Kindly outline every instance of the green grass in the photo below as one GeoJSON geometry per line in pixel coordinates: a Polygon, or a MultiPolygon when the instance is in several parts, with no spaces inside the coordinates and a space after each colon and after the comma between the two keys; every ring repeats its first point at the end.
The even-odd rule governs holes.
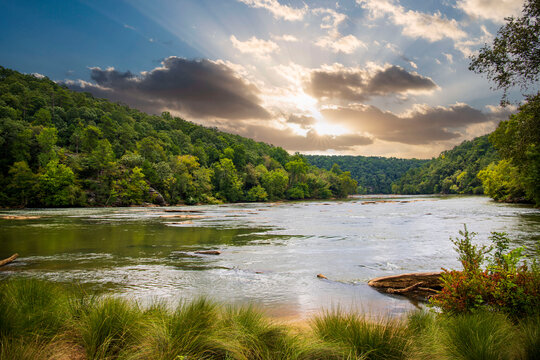
{"type": "Polygon", "coordinates": [[[134,345],[137,334],[140,328],[141,312],[138,306],[131,303],[125,300],[111,297],[95,302],[74,324],[75,332],[79,335],[78,339],[85,350],[88,359],[105,359],[114,358],[130,347],[134,345]]]}
{"type": "Polygon", "coordinates": [[[263,311],[252,306],[224,306],[203,298],[183,303],[172,309],[164,303],[157,302],[144,308],[131,301],[113,297],[98,298],[80,291],[73,291],[55,284],[33,280],[9,280],[0,282],[0,359],[131,359],[186,360],[190,359],[249,360],[321,360],[404,359],[417,360],[460,359],[527,360],[540,358],[540,317],[531,317],[515,323],[499,313],[486,312],[457,316],[445,316],[427,311],[416,311],[401,319],[379,317],[373,318],[357,313],[338,310],[328,311],[310,320],[311,327],[298,328],[281,324],[265,315],[263,311]]]}
{"type": "Polygon", "coordinates": [[[351,313],[345,313],[338,309],[326,313],[314,319],[313,324],[314,331],[322,340],[339,344],[343,346],[348,350],[349,354],[364,359],[405,359],[411,346],[411,339],[405,326],[396,320],[386,318],[370,319],[362,315],[351,313]]]}

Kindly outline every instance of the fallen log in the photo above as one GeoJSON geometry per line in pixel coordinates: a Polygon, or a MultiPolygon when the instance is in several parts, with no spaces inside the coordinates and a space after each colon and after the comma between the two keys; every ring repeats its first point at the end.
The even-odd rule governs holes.
{"type": "Polygon", "coordinates": [[[383,292],[391,294],[398,294],[417,299],[426,299],[437,292],[442,289],[441,276],[441,272],[426,272],[424,273],[411,273],[396,275],[381,277],[373,279],[368,282],[369,286],[376,288],[383,292]]]}
{"type": "Polygon", "coordinates": [[[4,259],[5,260],[0,260],[0,267],[1,267],[10,263],[17,259],[19,255],[20,254],[16,253],[14,254],[8,258],[4,259]]]}

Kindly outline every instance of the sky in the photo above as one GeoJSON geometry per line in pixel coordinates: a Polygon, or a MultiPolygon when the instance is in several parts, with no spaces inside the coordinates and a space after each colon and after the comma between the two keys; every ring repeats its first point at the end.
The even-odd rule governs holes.
{"type": "Polygon", "coordinates": [[[90,92],[95,96],[122,102],[151,114],[159,114],[165,111],[193,122],[280,146],[292,153],[430,158],[466,140],[491,132],[501,120],[507,119],[515,107],[500,108],[501,94],[483,77],[468,70],[470,59],[485,43],[490,44],[506,17],[520,14],[523,0],[348,0],[344,1],[248,0],[35,0],[0,0],[0,65],[23,72],[43,75],[74,90],[90,92]]]}

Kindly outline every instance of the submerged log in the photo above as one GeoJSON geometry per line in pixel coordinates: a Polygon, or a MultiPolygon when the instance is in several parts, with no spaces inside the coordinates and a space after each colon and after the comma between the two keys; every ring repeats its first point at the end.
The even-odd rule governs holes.
{"type": "Polygon", "coordinates": [[[436,293],[442,288],[441,277],[441,272],[428,272],[424,273],[410,273],[376,278],[369,281],[367,285],[377,288],[385,293],[398,294],[418,299],[425,299],[436,293]]]}
{"type": "Polygon", "coordinates": [[[217,250],[205,250],[201,251],[195,251],[195,254],[212,255],[220,255],[221,253],[221,251],[217,250]]]}
{"type": "Polygon", "coordinates": [[[12,262],[16,259],[17,259],[19,255],[20,254],[16,253],[14,254],[8,258],[4,259],[5,260],[0,260],[0,267],[1,267],[8,264],[12,262]]]}

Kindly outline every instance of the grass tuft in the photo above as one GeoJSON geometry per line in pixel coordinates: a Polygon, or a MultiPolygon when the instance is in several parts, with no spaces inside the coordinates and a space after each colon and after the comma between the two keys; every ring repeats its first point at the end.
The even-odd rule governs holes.
{"type": "Polygon", "coordinates": [[[80,341],[86,353],[88,359],[103,359],[112,358],[129,349],[133,344],[140,326],[141,311],[138,306],[121,299],[110,297],[98,301],[84,313],[81,316],[80,320],[76,322],[77,331],[80,335],[80,341]]]}
{"type": "Polygon", "coordinates": [[[498,313],[484,312],[479,312],[467,315],[459,315],[442,319],[440,323],[441,331],[441,337],[439,340],[443,351],[449,358],[459,360],[499,360],[514,359],[517,346],[515,339],[515,332],[512,324],[506,316],[498,313]]]}
{"type": "Polygon", "coordinates": [[[348,350],[350,356],[363,359],[405,359],[411,346],[411,342],[406,327],[397,321],[386,318],[371,319],[355,314],[348,314],[339,309],[324,313],[322,316],[316,317],[313,322],[313,329],[318,336],[325,341],[341,344],[348,350]]]}

